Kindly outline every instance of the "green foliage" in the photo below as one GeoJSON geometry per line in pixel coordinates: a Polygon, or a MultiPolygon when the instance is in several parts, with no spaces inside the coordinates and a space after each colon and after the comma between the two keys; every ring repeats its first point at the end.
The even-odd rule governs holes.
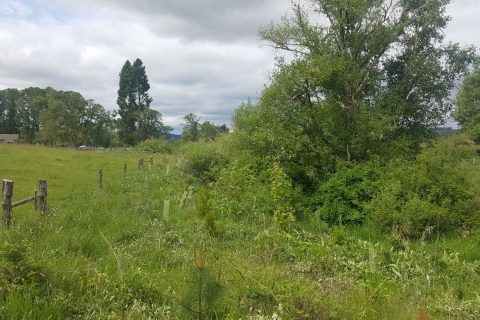
{"type": "Polygon", "coordinates": [[[206,142],[211,141],[222,135],[228,134],[229,130],[225,124],[220,126],[216,126],[213,122],[207,121],[200,123],[200,117],[192,113],[189,113],[184,117],[185,123],[183,124],[182,137],[183,140],[188,142],[201,141],[206,142]]]}
{"type": "Polygon", "coordinates": [[[150,139],[140,142],[136,147],[139,151],[147,153],[152,153],[167,154],[172,152],[172,147],[170,143],[166,140],[161,138],[159,139],[150,139]]]}
{"type": "Polygon", "coordinates": [[[100,146],[107,147],[114,144],[113,137],[113,133],[114,125],[111,113],[106,111],[100,104],[96,103],[92,100],[86,100],[87,104],[83,113],[81,124],[83,128],[83,133],[82,144],[89,146],[100,146]]]}
{"type": "Polygon", "coordinates": [[[472,138],[476,143],[480,143],[480,65],[478,62],[473,71],[464,80],[458,93],[456,102],[457,108],[454,113],[454,119],[459,122],[463,130],[469,133],[472,138]]]}
{"type": "Polygon", "coordinates": [[[291,182],[288,177],[282,169],[278,164],[274,164],[269,170],[270,179],[271,183],[271,190],[270,190],[272,199],[275,206],[274,209],[274,220],[283,228],[287,229],[295,220],[294,210],[292,206],[292,196],[293,192],[291,182]]]}
{"type": "Polygon", "coordinates": [[[212,319],[222,315],[222,311],[216,304],[221,295],[223,287],[223,279],[221,273],[215,274],[211,268],[207,266],[206,259],[205,245],[201,242],[198,254],[194,247],[193,260],[196,268],[192,268],[191,274],[189,277],[189,288],[183,300],[182,305],[194,319],[212,319]]]}
{"type": "Polygon", "coordinates": [[[3,283],[7,285],[7,291],[9,286],[25,284],[35,286],[46,286],[48,282],[48,279],[46,275],[34,261],[28,252],[29,248],[24,244],[11,244],[5,241],[0,248],[0,262],[2,266],[0,277],[0,283],[3,283]]]}
{"type": "Polygon", "coordinates": [[[225,147],[223,141],[217,141],[219,142],[203,143],[188,143],[182,146],[183,154],[184,157],[182,165],[184,172],[204,182],[217,180],[220,169],[229,161],[225,153],[225,147]]]}
{"type": "Polygon", "coordinates": [[[376,194],[379,187],[379,180],[382,173],[380,160],[373,160],[368,162],[357,164],[342,162],[338,164],[336,172],[330,175],[326,181],[319,186],[314,199],[318,208],[315,213],[319,215],[322,219],[331,225],[338,224],[360,224],[364,222],[366,218],[365,206],[369,203],[376,194]]]}
{"type": "Polygon", "coordinates": [[[228,164],[221,172],[217,181],[213,184],[211,192],[212,201],[215,204],[213,208],[217,216],[232,219],[236,221],[240,221],[244,219],[265,219],[273,214],[273,201],[269,191],[271,189],[270,178],[267,172],[268,164],[263,163],[260,159],[249,157],[247,159],[237,158],[228,164]]]}
{"type": "Polygon", "coordinates": [[[200,124],[199,122],[200,118],[196,115],[192,113],[188,113],[183,119],[185,120],[185,124],[183,124],[182,137],[183,141],[197,141],[199,140],[200,132],[200,124]]]}
{"type": "MultiPolygon", "coordinates": [[[[232,120],[234,128],[234,138],[238,148],[250,152],[257,156],[265,158],[272,162],[280,162],[283,166],[300,167],[308,179],[297,179],[299,183],[307,181],[317,175],[321,175],[333,168],[334,156],[331,149],[325,146],[338,146],[336,138],[328,131],[332,126],[327,124],[328,120],[325,113],[318,108],[313,106],[306,108],[300,101],[292,101],[290,97],[296,97],[303,100],[303,92],[296,92],[302,89],[297,84],[299,73],[296,64],[291,66],[280,66],[276,72],[271,85],[265,89],[260,100],[257,104],[247,103],[241,105],[235,112],[232,120]]],[[[302,67],[301,63],[297,63],[302,67]]]]}
{"type": "Polygon", "coordinates": [[[38,141],[39,141],[46,145],[75,146],[80,144],[82,138],[78,135],[79,127],[78,119],[79,117],[78,110],[72,110],[65,104],[60,101],[55,101],[50,103],[48,108],[40,114],[39,119],[40,125],[42,128],[37,137],[38,141]]]}
{"type": "Polygon", "coordinates": [[[199,133],[201,142],[202,141],[209,141],[214,140],[218,135],[217,128],[213,123],[209,121],[204,121],[200,126],[200,131],[199,133]]]}
{"type": "Polygon", "coordinates": [[[118,114],[121,116],[118,122],[119,136],[123,144],[128,145],[135,145],[140,142],[152,138],[158,138],[166,134],[171,128],[164,126],[159,112],[150,108],[152,100],[148,93],[150,87],[143,62],[138,58],[132,63],[128,60],[125,62],[119,75],[119,85],[117,103],[119,107],[118,114]]]}
{"type": "MultiPolygon", "coordinates": [[[[435,234],[435,241],[409,241],[398,233],[391,234],[366,223],[330,227],[306,211],[299,216],[300,209],[311,201],[296,190],[287,174],[287,169],[264,158],[229,148],[230,136],[215,140],[213,144],[200,143],[199,147],[216,148],[228,156],[229,161],[218,170],[215,181],[207,184],[188,178],[174,163],[182,163],[178,154],[160,155],[157,164],[147,171],[130,170],[123,178],[122,163],[134,168],[139,155],[134,152],[87,153],[68,150],[18,145],[0,146],[0,177],[15,178],[14,200],[27,197],[35,185],[31,175],[45,177],[49,182],[49,202],[52,209],[48,215],[40,215],[27,205],[14,208],[14,226],[7,232],[0,232],[0,318],[5,319],[198,319],[198,314],[187,309],[198,310],[200,292],[205,319],[390,319],[392,315],[401,320],[415,319],[422,312],[434,319],[478,319],[480,312],[477,294],[480,283],[479,234],[473,225],[457,234],[435,234]],[[192,245],[201,241],[205,242],[207,260],[200,287],[198,269],[192,265],[192,245]],[[275,210],[289,205],[294,209],[296,220],[281,229],[272,218],[275,210]],[[98,167],[104,168],[106,178],[103,192],[91,192],[96,185],[98,167]],[[205,216],[194,214],[196,205],[191,199],[194,193],[197,201],[201,193],[206,203],[205,216]],[[162,218],[163,199],[170,199],[170,220],[167,225],[162,218]],[[212,232],[207,212],[214,212],[214,226],[221,231],[212,232]],[[181,204],[184,190],[196,190],[187,194],[181,204]],[[165,169],[167,162],[171,166],[168,176],[165,169]],[[13,272],[19,276],[8,277],[13,272]]],[[[418,159],[407,164],[414,167],[426,161],[425,169],[443,159],[443,167],[457,168],[464,178],[464,185],[480,196],[475,188],[480,176],[479,166],[472,163],[475,152],[471,142],[463,138],[452,137],[425,149],[418,159]]],[[[347,176],[363,175],[371,169],[346,164],[347,176]]]]}
{"type": "Polygon", "coordinates": [[[211,195],[210,186],[200,187],[196,194],[195,201],[195,211],[199,216],[203,217],[206,229],[210,235],[215,236],[220,236],[223,232],[222,228],[219,224],[218,219],[218,211],[214,207],[214,200],[211,195]]]}
{"type": "Polygon", "coordinates": [[[20,109],[19,105],[20,101],[20,94],[19,90],[15,89],[7,89],[3,90],[0,90],[0,133],[8,133],[10,134],[19,132],[20,123],[18,114],[20,109]]]}
{"type": "Polygon", "coordinates": [[[208,187],[202,187],[197,191],[195,199],[195,203],[196,213],[204,217],[212,210],[212,206],[210,194],[208,187]]]}
{"type": "Polygon", "coordinates": [[[22,90],[5,89],[0,91],[0,132],[19,133],[22,141],[29,143],[40,142],[47,145],[66,146],[78,146],[82,144],[92,146],[101,146],[108,147],[113,143],[113,116],[100,105],[91,100],[86,100],[80,93],[69,91],[58,91],[51,88],[42,89],[38,88],[27,88],[22,90]]]}
{"type": "Polygon", "coordinates": [[[290,164],[304,169],[308,176],[321,178],[334,169],[336,159],[363,161],[374,154],[389,158],[399,155],[411,155],[418,151],[419,144],[431,135],[431,129],[444,121],[445,117],[453,108],[450,93],[458,80],[465,74],[475,57],[474,48],[461,48],[456,44],[444,44],[443,33],[448,21],[445,10],[448,1],[443,0],[369,1],[311,1],[293,5],[292,15],[285,17],[279,25],[272,24],[260,30],[261,37],[272,46],[294,55],[289,64],[279,59],[270,84],[263,92],[258,103],[242,105],[234,116],[233,123],[240,147],[278,162],[286,168],[290,164]],[[318,21],[330,21],[327,26],[318,21]]]}
{"type": "Polygon", "coordinates": [[[477,227],[480,223],[480,202],[474,195],[475,186],[470,183],[468,174],[462,167],[462,160],[468,159],[476,152],[470,141],[454,136],[425,148],[415,161],[394,161],[385,169],[385,173],[379,182],[379,191],[377,195],[369,205],[369,210],[375,223],[383,228],[391,230],[403,237],[423,238],[427,237],[433,233],[459,232],[477,227]]]}

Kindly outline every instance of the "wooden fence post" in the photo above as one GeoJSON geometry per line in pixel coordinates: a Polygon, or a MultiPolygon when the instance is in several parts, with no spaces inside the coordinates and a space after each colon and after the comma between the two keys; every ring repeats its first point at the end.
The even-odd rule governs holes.
{"type": "Polygon", "coordinates": [[[180,209],[184,209],[182,208],[184,207],[187,196],[187,191],[184,191],[180,200],[180,204],[179,205],[180,209]]]}
{"type": "Polygon", "coordinates": [[[2,217],[3,223],[5,227],[10,227],[11,222],[12,206],[13,185],[13,181],[5,179],[3,179],[2,192],[2,205],[3,213],[2,217]]]}
{"type": "Polygon", "coordinates": [[[36,190],[34,193],[34,206],[35,210],[39,211],[38,210],[38,198],[37,200],[38,193],[36,190]]]}
{"type": "Polygon", "coordinates": [[[124,163],[123,173],[124,175],[124,179],[126,177],[127,169],[127,165],[128,164],[124,163]]]}
{"type": "Polygon", "coordinates": [[[46,212],[47,210],[47,181],[44,179],[40,179],[39,182],[40,203],[40,211],[42,212],[46,212]]]}
{"type": "Polygon", "coordinates": [[[99,169],[98,174],[98,181],[99,189],[102,190],[103,186],[103,173],[102,169],[99,169]]]}
{"type": "Polygon", "coordinates": [[[144,159],[142,158],[141,157],[138,161],[138,168],[139,170],[143,169],[144,159]]]}
{"type": "Polygon", "coordinates": [[[170,219],[170,200],[164,200],[163,217],[165,222],[168,223],[170,219]]]}

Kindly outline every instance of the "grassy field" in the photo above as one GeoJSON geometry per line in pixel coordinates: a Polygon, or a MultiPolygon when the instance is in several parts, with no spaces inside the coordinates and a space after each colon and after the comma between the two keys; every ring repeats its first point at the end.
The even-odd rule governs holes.
{"type": "MultiPolygon", "coordinates": [[[[200,315],[204,319],[480,319],[480,234],[470,234],[466,237],[440,238],[432,242],[414,242],[406,244],[367,227],[330,229],[319,223],[299,223],[290,233],[282,232],[266,216],[247,220],[228,217],[215,217],[216,232],[212,232],[208,221],[198,215],[195,201],[199,187],[181,172],[177,165],[181,159],[173,155],[155,155],[153,168],[139,172],[136,166],[140,154],[132,152],[87,152],[18,145],[0,145],[0,178],[14,180],[14,201],[32,195],[40,178],[47,178],[49,211],[45,214],[37,213],[29,203],[13,210],[13,228],[0,230],[0,319],[198,319],[200,315]],[[201,243],[205,244],[206,268],[199,271],[193,260],[194,248],[198,263],[201,243]],[[99,167],[104,171],[104,189],[98,191],[97,174],[99,167]],[[170,200],[170,211],[167,217],[163,211],[165,198],[170,200]],[[128,165],[127,178],[123,178],[123,163],[128,165]],[[203,284],[198,284],[200,271],[203,284]]],[[[480,179],[480,166],[471,165],[472,179],[480,179]]]]}

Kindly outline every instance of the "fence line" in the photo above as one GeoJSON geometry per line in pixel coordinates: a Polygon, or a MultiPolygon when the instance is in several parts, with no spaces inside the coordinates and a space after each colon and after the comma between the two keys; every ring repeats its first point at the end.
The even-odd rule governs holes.
{"type": "MultiPolygon", "coordinates": [[[[12,202],[14,181],[3,178],[2,191],[2,218],[3,224],[7,227],[11,226],[12,209],[27,203],[34,201],[34,206],[35,210],[39,210],[41,213],[47,211],[47,182],[44,178],[39,180],[39,184],[38,191],[35,191],[33,196],[14,202],[12,202]]],[[[153,165],[153,156],[146,160],[143,157],[138,160],[138,169],[140,170],[144,168],[144,163],[148,162],[151,168],[153,165]]],[[[101,167],[98,171],[98,187],[101,191],[103,188],[103,170],[101,167]]],[[[169,214],[170,201],[165,199],[164,208],[164,212],[167,218],[169,214]]],[[[127,163],[124,163],[123,168],[123,175],[126,179],[127,171],[127,163]]],[[[169,175],[169,166],[167,163],[166,174],[169,175]]],[[[182,197],[181,203],[185,201],[184,197],[182,197]]]]}

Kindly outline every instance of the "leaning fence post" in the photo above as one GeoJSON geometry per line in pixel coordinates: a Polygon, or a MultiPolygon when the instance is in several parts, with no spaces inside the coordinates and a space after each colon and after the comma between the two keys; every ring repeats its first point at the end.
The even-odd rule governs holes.
{"type": "Polygon", "coordinates": [[[40,211],[42,212],[46,212],[47,210],[47,181],[44,179],[40,179],[39,182],[40,203],[40,211]]]}
{"type": "Polygon", "coordinates": [[[98,181],[99,189],[101,190],[103,187],[103,173],[102,169],[99,169],[98,174],[98,181]]]}
{"type": "Polygon", "coordinates": [[[2,205],[3,213],[2,217],[3,223],[5,227],[9,227],[11,223],[12,205],[13,185],[13,181],[5,179],[3,179],[2,192],[2,205]]]}

